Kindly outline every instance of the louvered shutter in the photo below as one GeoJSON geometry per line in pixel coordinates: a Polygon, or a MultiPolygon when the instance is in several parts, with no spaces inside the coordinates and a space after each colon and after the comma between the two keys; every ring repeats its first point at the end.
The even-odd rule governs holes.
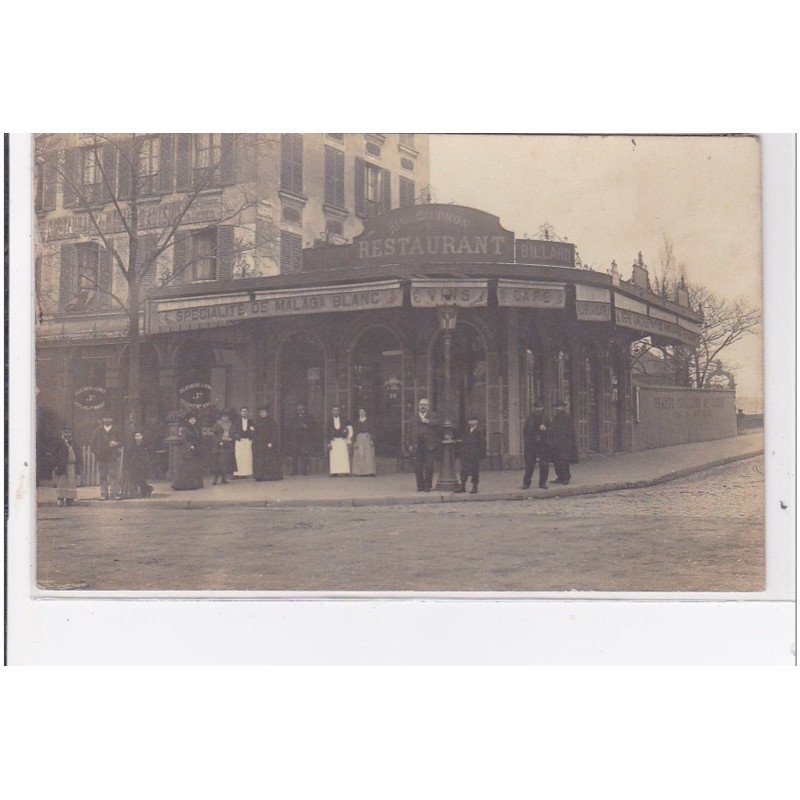
{"type": "Polygon", "coordinates": [[[282,134],[281,139],[281,189],[297,194],[302,194],[303,186],[303,140],[301,134],[282,134]]]}
{"type": "Polygon", "coordinates": [[[104,309],[111,307],[111,298],[110,293],[112,289],[112,255],[111,251],[102,246],[98,246],[98,272],[97,307],[104,309]]]}
{"type": "Polygon", "coordinates": [[[139,282],[141,287],[145,289],[151,287],[156,283],[157,275],[157,265],[155,262],[155,254],[157,247],[158,235],[147,235],[139,237],[137,249],[137,262],[136,269],[139,282]],[[147,270],[142,277],[142,270],[147,270]]]}
{"type": "Polygon", "coordinates": [[[77,202],[77,193],[76,193],[79,151],[76,149],[67,149],[64,155],[63,203],[63,207],[74,207],[77,202]]]}
{"type": "Polygon", "coordinates": [[[382,169],[382,190],[381,213],[385,213],[391,210],[391,172],[387,169],[382,169]]]}
{"type": "Polygon", "coordinates": [[[74,244],[63,244],[61,247],[60,270],[59,295],[59,308],[64,312],[71,298],[75,265],[76,252],[74,244]]]}
{"type": "Polygon", "coordinates": [[[188,238],[188,234],[184,233],[177,233],[173,245],[173,273],[171,283],[176,284],[185,283],[187,279],[186,272],[188,238]]]}
{"type": "Polygon", "coordinates": [[[115,184],[116,174],[116,145],[106,141],[102,146],[100,151],[100,155],[103,173],[100,177],[102,188],[102,196],[103,200],[108,201],[114,196],[116,196],[116,188],[115,184]]]}
{"type": "Polygon", "coordinates": [[[230,280],[232,276],[234,253],[234,226],[230,225],[221,225],[217,227],[216,277],[219,280],[230,280]]]}
{"type": "Polygon", "coordinates": [[[414,205],[415,201],[415,182],[400,175],[399,181],[400,199],[400,206],[403,207],[414,205]]]}
{"type": "Polygon", "coordinates": [[[192,134],[183,134],[177,134],[177,141],[175,165],[175,187],[176,191],[188,191],[191,187],[192,165],[192,134]]]}
{"type": "Polygon", "coordinates": [[[55,209],[56,182],[56,172],[54,162],[55,155],[51,153],[45,156],[43,164],[42,210],[46,211],[55,209]]]}
{"type": "Polygon", "coordinates": [[[366,163],[363,159],[357,158],[355,160],[355,212],[357,216],[366,217],[366,163]]]}
{"type": "Polygon", "coordinates": [[[326,205],[335,206],[335,156],[337,151],[333,148],[325,145],[325,167],[324,178],[325,186],[324,195],[325,199],[324,201],[326,205]]]}
{"type": "Polygon", "coordinates": [[[118,165],[118,195],[120,200],[129,200],[131,196],[132,176],[132,169],[131,162],[133,155],[133,143],[129,140],[120,143],[120,155],[118,165]]]}
{"type": "Polygon", "coordinates": [[[159,192],[162,194],[168,194],[172,192],[173,178],[173,134],[162,134],[159,134],[159,192]]]}
{"type": "Polygon", "coordinates": [[[235,150],[236,140],[236,134],[230,133],[222,133],[220,140],[220,150],[219,181],[220,185],[233,185],[236,181],[236,154],[235,150]]]}

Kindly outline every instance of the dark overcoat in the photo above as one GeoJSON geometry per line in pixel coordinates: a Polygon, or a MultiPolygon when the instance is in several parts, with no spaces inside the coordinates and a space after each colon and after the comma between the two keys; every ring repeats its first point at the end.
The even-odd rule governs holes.
{"type": "Polygon", "coordinates": [[[102,424],[94,431],[90,441],[90,449],[98,461],[108,462],[113,461],[117,458],[119,451],[119,447],[123,441],[122,431],[118,429],[116,425],[112,425],[107,432],[102,424]],[[111,444],[116,441],[116,445],[111,444]]]}
{"type": "Polygon", "coordinates": [[[407,423],[406,430],[407,449],[413,456],[420,450],[433,455],[438,452],[441,442],[442,435],[438,417],[431,412],[428,416],[428,422],[423,422],[417,412],[407,423]]]}
{"type": "Polygon", "coordinates": [[[567,463],[573,464],[578,462],[578,452],[574,426],[571,416],[565,411],[558,411],[553,418],[549,430],[549,443],[550,459],[554,464],[567,463]]]}
{"type": "Polygon", "coordinates": [[[476,463],[485,458],[486,451],[485,434],[477,427],[474,431],[467,430],[463,433],[461,444],[459,450],[459,455],[462,462],[476,463]]]}
{"type": "Polygon", "coordinates": [[[535,454],[542,456],[546,461],[547,457],[547,448],[549,437],[549,430],[541,431],[541,426],[544,425],[549,428],[549,421],[543,412],[532,412],[526,417],[523,429],[523,437],[524,451],[526,455],[531,456],[535,454]]]}

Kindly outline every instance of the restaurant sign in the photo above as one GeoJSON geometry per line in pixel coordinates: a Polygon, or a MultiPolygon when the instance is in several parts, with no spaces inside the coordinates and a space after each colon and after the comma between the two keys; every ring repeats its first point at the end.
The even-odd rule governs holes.
{"type": "Polygon", "coordinates": [[[196,382],[181,386],[178,390],[178,396],[180,404],[183,408],[195,409],[206,408],[211,405],[211,394],[212,388],[210,384],[201,382],[196,382]]]}
{"type": "Polygon", "coordinates": [[[375,309],[402,306],[403,292],[399,281],[394,280],[341,286],[289,289],[174,299],[158,299],[150,301],[146,325],[148,334],[222,326],[256,318],[375,309]]]}
{"type": "Polygon", "coordinates": [[[564,309],[566,301],[566,284],[505,279],[498,280],[497,297],[499,306],[510,306],[519,307],[564,309]]]}
{"type": "Polygon", "coordinates": [[[472,263],[512,263],[514,259],[514,233],[502,228],[497,217],[473,208],[447,204],[428,204],[395,209],[367,221],[363,232],[349,245],[331,245],[305,249],[303,253],[304,269],[341,268],[407,264],[472,263]]]}

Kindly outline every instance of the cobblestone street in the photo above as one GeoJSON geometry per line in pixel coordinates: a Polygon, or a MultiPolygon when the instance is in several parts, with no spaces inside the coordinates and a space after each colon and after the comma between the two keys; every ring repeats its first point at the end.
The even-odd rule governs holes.
{"type": "Polygon", "coordinates": [[[37,548],[39,585],[44,589],[145,590],[466,591],[549,591],[560,590],[635,591],[758,591],[764,585],[763,459],[759,456],[649,488],[549,500],[348,508],[211,508],[191,510],[111,503],[66,508],[40,507],[37,548]]]}

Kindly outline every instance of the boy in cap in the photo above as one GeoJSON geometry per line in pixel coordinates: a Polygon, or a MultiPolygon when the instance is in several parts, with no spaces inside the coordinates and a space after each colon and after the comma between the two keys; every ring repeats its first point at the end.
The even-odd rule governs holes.
{"type": "Polygon", "coordinates": [[[471,478],[472,487],[470,493],[475,495],[478,491],[480,464],[481,459],[485,457],[485,437],[479,429],[477,415],[473,414],[468,417],[468,427],[463,435],[460,450],[460,459],[461,463],[460,478],[461,484],[460,488],[455,490],[456,493],[465,493],[467,479],[471,478]]]}
{"type": "Polygon", "coordinates": [[[117,463],[120,444],[123,437],[114,424],[113,416],[109,413],[104,413],[102,423],[94,432],[90,441],[90,450],[95,455],[100,481],[101,500],[110,500],[110,486],[117,478],[117,463]]]}

